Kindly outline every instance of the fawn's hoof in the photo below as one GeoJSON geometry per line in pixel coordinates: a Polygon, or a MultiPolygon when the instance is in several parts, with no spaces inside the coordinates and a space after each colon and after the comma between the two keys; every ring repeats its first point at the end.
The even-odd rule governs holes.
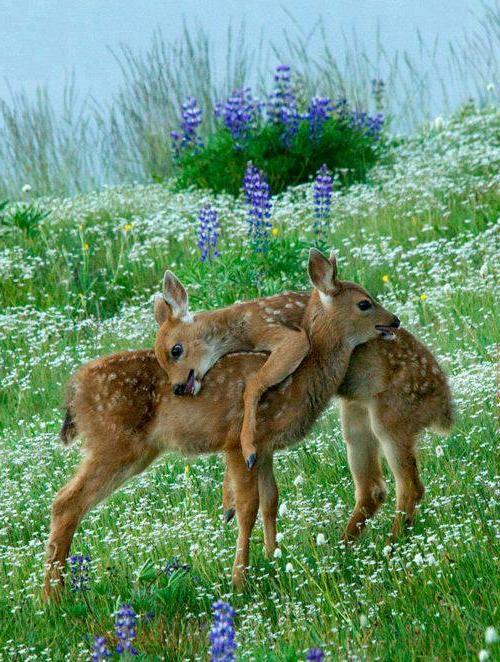
{"type": "Polygon", "coordinates": [[[224,512],[223,518],[225,523],[228,523],[234,518],[235,514],[235,508],[231,507],[233,508],[226,509],[224,512]]]}
{"type": "Polygon", "coordinates": [[[251,470],[254,466],[257,460],[257,453],[252,453],[248,458],[247,457],[246,464],[249,470],[251,470]]]}

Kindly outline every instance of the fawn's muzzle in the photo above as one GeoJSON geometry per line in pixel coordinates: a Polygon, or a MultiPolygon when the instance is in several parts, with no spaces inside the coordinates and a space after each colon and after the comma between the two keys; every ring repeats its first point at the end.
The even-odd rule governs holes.
{"type": "Polygon", "coordinates": [[[190,395],[194,394],[197,386],[195,378],[195,374],[193,369],[191,369],[188,376],[186,383],[180,383],[173,385],[173,391],[175,395],[190,395]]]}
{"type": "Polygon", "coordinates": [[[392,324],[391,322],[391,327],[395,328],[399,328],[400,324],[401,324],[400,319],[396,316],[395,315],[392,324]]]}

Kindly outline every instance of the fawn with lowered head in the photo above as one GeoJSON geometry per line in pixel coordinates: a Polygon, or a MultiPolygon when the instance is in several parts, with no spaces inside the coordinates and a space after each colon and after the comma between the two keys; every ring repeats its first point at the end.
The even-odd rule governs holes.
{"type": "MultiPolygon", "coordinates": [[[[287,323],[278,310],[268,306],[265,299],[258,299],[211,311],[202,312],[193,317],[188,308],[188,295],[182,284],[171,271],[165,271],[163,283],[163,296],[155,300],[155,319],[160,326],[155,343],[155,353],[158,361],[167,374],[175,395],[196,395],[200,392],[202,379],[211,367],[224,355],[240,351],[269,352],[269,357],[260,370],[250,379],[246,381],[243,399],[244,413],[241,434],[241,446],[243,455],[249,469],[253,468],[257,458],[257,454],[254,442],[257,405],[264,392],[270,387],[283,381],[299,366],[309,350],[309,342],[305,329],[287,323]]],[[[301,301],[288,306],[306,307],[301,301]]]]}
{"type": "MultiPolygon", "coordinates": [[[[242,401],[246,381],[254,377],[267,360],[259,354],[235,354],[222,357],[206,376],[203,389],[197,398],[175,398],[152,351],[122,352],[84,365],[72,378],[68,389],[67,414],[60,436],[66,444],[79,434],[85,438],[87,454],[75,476],[60,491],[53,502],[51,529],[47,549],[45,597],[58,596],[62,581],[62,570],[77,526],[86,512],[132,476],[141,472],[163,452],[169,449],[187,453],[222,452],[226,453],[225,502],[235,506],[239,530],[233,572],[234,585],[242,585],[249,558],[249,541],[259,507],[263,516],[265,549],[269,555],[275,550],[278,492],[273,473],[273,453],[301,440],[337,390],[342,394],[344,431],[349,449],[348,457],[356,485],[356,505],[345,533],[348,537],[358,535],[365,521],[383,503],[384,487],[379,458],[380,441],[396,478],[398,507],[409,522],[422,491],[414,455],[416,435],[431,424],[446,428],[451,426],[451,401],[445,377],[430,352],[405,330],[396,328],[400,321],[374,301],[361,286],[337,280],[335,261],[312,250],[308,269],[314,286],[312,294],[295,293],[266,298],[267,306],[279,311],[284,321],[302,325],[310,340],[310,351],[295,372],[278,386],[267,391],[258,406],[256,436],[259,454],[254,472],[247,471],[239,441],[243,416],[242,401]],[[395,336],[395,343],[381,340],[395,336]],[[373,378],[373,386],[365,384],[373,378]]],[[[393,530],[399,530],[399,513],[393,530]]]]}

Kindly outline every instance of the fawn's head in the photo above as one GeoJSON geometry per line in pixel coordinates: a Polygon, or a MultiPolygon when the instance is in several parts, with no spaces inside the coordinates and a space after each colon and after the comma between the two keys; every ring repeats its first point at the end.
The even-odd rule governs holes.
{"type": "Polygon", "coordinates": [[[209,340],[210,331],[205,324],[191,315],[188,305],[188,295],[183,285],[171,271],[166,271],[163,280],[163,293],[155,299],[154,313],[156,322],[160,325],[155,342],[155,354],[160,365],[167,374],[175,395],[197,394],[201,387],[201,381],[205,373],[212,364],[207,362],[211,355],[209,340]]]}
{"type": "Polygon", "coordinates": [[[326,322],[330,320],[335,322],[343,336],[354,346],[361,344],[380,336],[387,340],[395,340],[394,329],[398,328],[401,320],[381,306],[368,292],[358,284],[338,279],[336,260],[333,252],[328,260],[318,249],[310,248],[308,270],[311,281],[316,290],[321,305],[320,316],[326,322]]]}

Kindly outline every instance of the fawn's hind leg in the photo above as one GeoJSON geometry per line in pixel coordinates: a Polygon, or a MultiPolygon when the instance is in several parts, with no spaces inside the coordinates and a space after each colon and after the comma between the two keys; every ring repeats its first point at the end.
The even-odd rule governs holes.
{"type": "Polygon", "coordinates": [[[233,518],[236,512],[234,499],[234,495],[231,483],[231,479],[228,467],[226,466],[223,481],[222,489],[223,499],[223,516],[225,523],[230,522],[233,518]]]}
{"type": "Polygon", "coordinates": [[[255,347],[257,351],[262,350],[271,352],[266,362],[262,367],[246,384],[244,395],[244,416],[241,434],[241,448],[248,468],[252,469],[257,459],[257,455],[254,441],[256,426],[256,411],[260,398],[268,388],[279,383],[295,371],[309,351],[310,345],[306,332],[302,329],[294,329],[272,326],[262,333],[255,347]]]}
{"type": "Polygon", "coordinates": [[[233,567],[232,578],[234,587],[238,589],[244,586],[249,559],[250,536],[256,521],[259,505],[258,477],[255,472],[248,472],[240,449],[226,452],[227,468],[235,498],[236,514],[238,525],[237,547],[233,567]]]}
{"type": "Polygon", "coordinates": [[[258,474],[258,485],[260,509],[263,522],[264,534],[264,544],[267,557],[272,557],[276,548],[276,524],[279,494],[273,471],[273,456],[270,454],[262,457],[259,461],[258,474]]]}
{"type": "Polygon", "coordinates": [[[391,417],[388,407],[377,406],[371,413],[372,426],[380,442],[390,468],[395,477],[396,487],[396,514],[391,531],[391,536],[395,539],[402,533],[405,528],[413,523],[416,507],[424,495],[424,487],[420,479],[415,451],[417,438],[416,433],[409,428],[409,424],[403,425],[391,417]]]}
{"type": "Polygon", "coordinates": [[[58,599],[63,581],[62,574],[74,534],[80,521],[89,510],[120,486],[126,479],[144,470],[158,454],[155,449],[138,455],[129,453],[126,457],[113,453],[96,456],[91,451],[81,464],[76,474],[57,494],[52,505],[52,513],[50,534],[47,546],[47,567],[45,576],[44,599],[58,599]]]}
{"type": "Polygon", "coordinates": [[[341,401],[341,417],[343,434],[346,444],[350,470],[355,484],[355,506],[343,535],[344,540],[350,540],[358,537],[364,528],[367,519],[373,516],[385,500],[386,496],[386,488],[380,461],[380,446],[376,437],[373,433],[367,408],[356,402],[341,401]]]}

